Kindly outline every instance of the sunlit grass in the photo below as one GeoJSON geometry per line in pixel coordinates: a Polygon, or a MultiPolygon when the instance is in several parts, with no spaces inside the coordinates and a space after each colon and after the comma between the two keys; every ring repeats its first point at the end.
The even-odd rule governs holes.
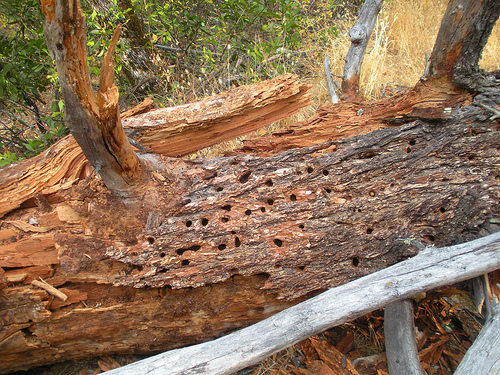
{"type": "MultiPolygon", "coordinates": [[[[427,60],[431,53],[448,1],[444,0],[394,0],[386,1],[380,13],[365,55],[360,75],[360,94],[368,100],[383,98],[386,85],[397,87],[413,87],[424,73],[427,60]]],[[[318,106],[330,100],[324,76],[323,59],[326,54],[330,55],[332,75],[343,76],[344,59],[351,44],[348,32],[357,20],[353,17],[344,17],[339,20],[330,20],[322,16],[318,24],[308,19],[309,26],[301,34],[304,55],[299,59],[294,59],[294,65],[288,71],[299,74],[302,80],[312,85],[312,105],[303,109],[296,115],[271,125],[252,134],[248,137],[262,136],[284,128],[293,123],[305,120],[313,115],[318,106]]],[[[480,67],[488,71],[500,69],[500,25],[497,23],[483,52],[483,57],[480,62],[480,67]]],[[[209,157],[221,155],[224,151],[242,146],[240,138],[201,152],[195,156],[209,157]]],[[[334,78],[340,86],[342,79],[334,78]]],[[[273,68],[270,64],[268,71],[273,68]]]]}

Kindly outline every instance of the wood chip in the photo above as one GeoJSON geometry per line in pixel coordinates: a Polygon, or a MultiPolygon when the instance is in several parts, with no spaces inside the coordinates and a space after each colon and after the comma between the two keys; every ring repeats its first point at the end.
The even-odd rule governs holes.
{"type": "Polygon", "coordinates": [[[25,232],[29,232],[44,233],[49,231],[53,228],[51,227],[41,227],[37,226],[18,220],[14,220],[10,221],[4,221],[7,223],[11,224],[17,228],[25,232]]]}
{"type": "Polygon", "coordinates": [[[66,294],[63,293],[49,284],[42,280],[41,281],[37,280],[34,280],[30,283],[45,290],[50,294],[60,299],[65,302],[68,298],[66,294]]]}

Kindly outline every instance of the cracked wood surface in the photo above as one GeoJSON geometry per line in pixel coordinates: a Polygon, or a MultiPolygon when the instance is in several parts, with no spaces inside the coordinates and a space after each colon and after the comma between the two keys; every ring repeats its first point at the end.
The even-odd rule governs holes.
{"type": "MultiPolygon", "coordinates": [[[[133,117],[135,112],[143,110],[150,102],[138,104],[137,108],[122,114],[125,131],[139,143],[155,152],[169,156],[186,155],[218,142],[246,134],[294,113],[310,103],[309,86],[299,81],[296,75],[287,74],[265,81],[242,87],[191,103],[173,107],[155,110],[133,117]],[[253,111],[253,105],[259,109],[253,111]]],[[[33,197],[38,194],[50,200],[58,199],[53,194],[70,187],[82,179],[89,176],[91,167],[73,137],[68,136],[55,144],[36,157],[0,169],[0,217],[23,204],[34,205],[33,197]]]]}
{"type": "Polygon", "coordinates": [[[500,132],[497,121],[489,121],[489,114],[472,105],[456,112],[453,127],[416,121],[397,128],[381,129],[370,134],[299,150],[291,150],[266,158],[244,155],[206,160],[187,160],[159,157],[153,176],[157,196],[154,203],[125,203],[109,192],[98,177],[91,176],[59,194],[57,200],[9,213],[0,223],[0,269],[5,267],[2,277],[0,348],[4,360],[0,362],[0,371],[7,372],[60,361],[114,353],[148,353],[191,344],[212,338],[257,321],[319,291],[341,284],[386,267],[414,254],[417,250],[400,239],[413,238],[425,243],[443,246],[465,241],[498,230],[500,191],[500,132]],[[32,285],[31,281],[40,277],[69,297],[65,303],[32,285]],[[47,254],[40,262],[29,262],[27,250],[47,254]],[[38,224],[29,224],[29,218],[37,220],[38,224]]]}

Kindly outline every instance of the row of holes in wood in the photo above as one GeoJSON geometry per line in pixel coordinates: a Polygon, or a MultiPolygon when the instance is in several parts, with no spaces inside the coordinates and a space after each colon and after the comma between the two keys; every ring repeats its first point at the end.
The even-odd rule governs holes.
{"type": "MultiPolygon", "coordinates": [[[[199,245],[194,245],[189,247],[177,249],[176,252],[178,255],[182,255],[187,251],[197,251],[202,247],[199,245]]],[[[239,183],[245,183],[249,181],[252,171],[248,170],[243,173],[239,178],[239,183]]],[[[273,243],[278,247],[283,247],[283,241],[278,238],[274,238],[273,243]]],[[[237,235],[234,240],[234,246],[237,248],[241,246],[241,240],[237,235]]],[[[355,268],[359,265],[359,259],[355,257],[350,260],[355,268]]],[[[201,218],[201,226],[207,226],[210,220],[206,218],[201,218]]],[[[223,243],[217,246],[218,250],[224,250],[227,248],[227,244],[223,243]]],[[[271,187],[274,185],[272,179],[268,179],[265,183],[266,186],[271,187]]],[[[231,205],[226,205],[220,208],[230,213],[231,209],[231,205]]],[[[187,220],[184,225],[189,228],[193,225],[193,220],[187,220]]],[[[376,192],[373,190],[369,190],[368,195],[372,198],[376,196],[376,192]]],[[[295,194],[290,194],[290,201],[294,202],[298,199],[295,194]]],[[[313,172],[315,168],[309,166],[305,169],[309,174],[313,172]]],[[[224,216],[220,219],[224,223],[228,222],[231,218],[224,216]]],[[[274,200],[270,198],[265,202],[271,206],[274,204],[274,200]]],[[[373,229],[369,227],[365,230],[367,234],[373,234],[373,229]]],[[[323,168],[322,173],[325,177],[329,175],[329,171],[323,168]]],[[[246,209],[245,215],[250,216],[253,212],[249,209],[246,209]]],[[[153,244],[155,240],[153,237],[148,237],[149,244],[153,244]]],[[[183,260],[181,265],[189,265],[189,260],[183,260]]],[[[442,213],[447,212],[443,206],[438,209],[442,213]]],[[[260,210],[262,213],[266,212],[266,208],[261,206],[260,210]]],[[[332,193],[329,188],[324,189],[327,194],[332,193]]],[[[433,242],[435,240],[433,236],[429,236],[429,240],[433,242]]],[[[216,188],[217,191],[221,191],[224,189],[220,186],[216,188]]],[[[304,230],[304,225],[300,223],[299,228],[304,230]]],[[[415,141],[411,140],[408,144],[414,145],[415,141]]],[[[162,252],[159,256],[165,257],[166,253],[162,252]]],[[[231,234],[235,235],[237,233],[231,230],[231,234]]],[[[304,270],[303,266],[300,270],[304,270]]],[[[217,176],[215,172],[214,177],[217,176]]]]}

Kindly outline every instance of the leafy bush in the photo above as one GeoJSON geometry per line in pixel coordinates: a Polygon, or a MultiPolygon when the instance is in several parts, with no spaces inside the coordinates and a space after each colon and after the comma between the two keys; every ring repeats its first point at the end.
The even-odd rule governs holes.
{"type": "Polygon", "coordinates": [[[53,87],[57,75],[47,50],[43,33],[43,18],[38,1],[30,0],[16,2],[1,0],[0,5],[5,12],[0,20],[2,28],[0,34],[0,137],[2,144],[0,151],[0,166],[16,161],[20,158],[34,156],[68,132],[62,122],[62,101],[55,102],[46,115],[40,107],[45,101],[42,96],[49,88],[53,87]]]}

